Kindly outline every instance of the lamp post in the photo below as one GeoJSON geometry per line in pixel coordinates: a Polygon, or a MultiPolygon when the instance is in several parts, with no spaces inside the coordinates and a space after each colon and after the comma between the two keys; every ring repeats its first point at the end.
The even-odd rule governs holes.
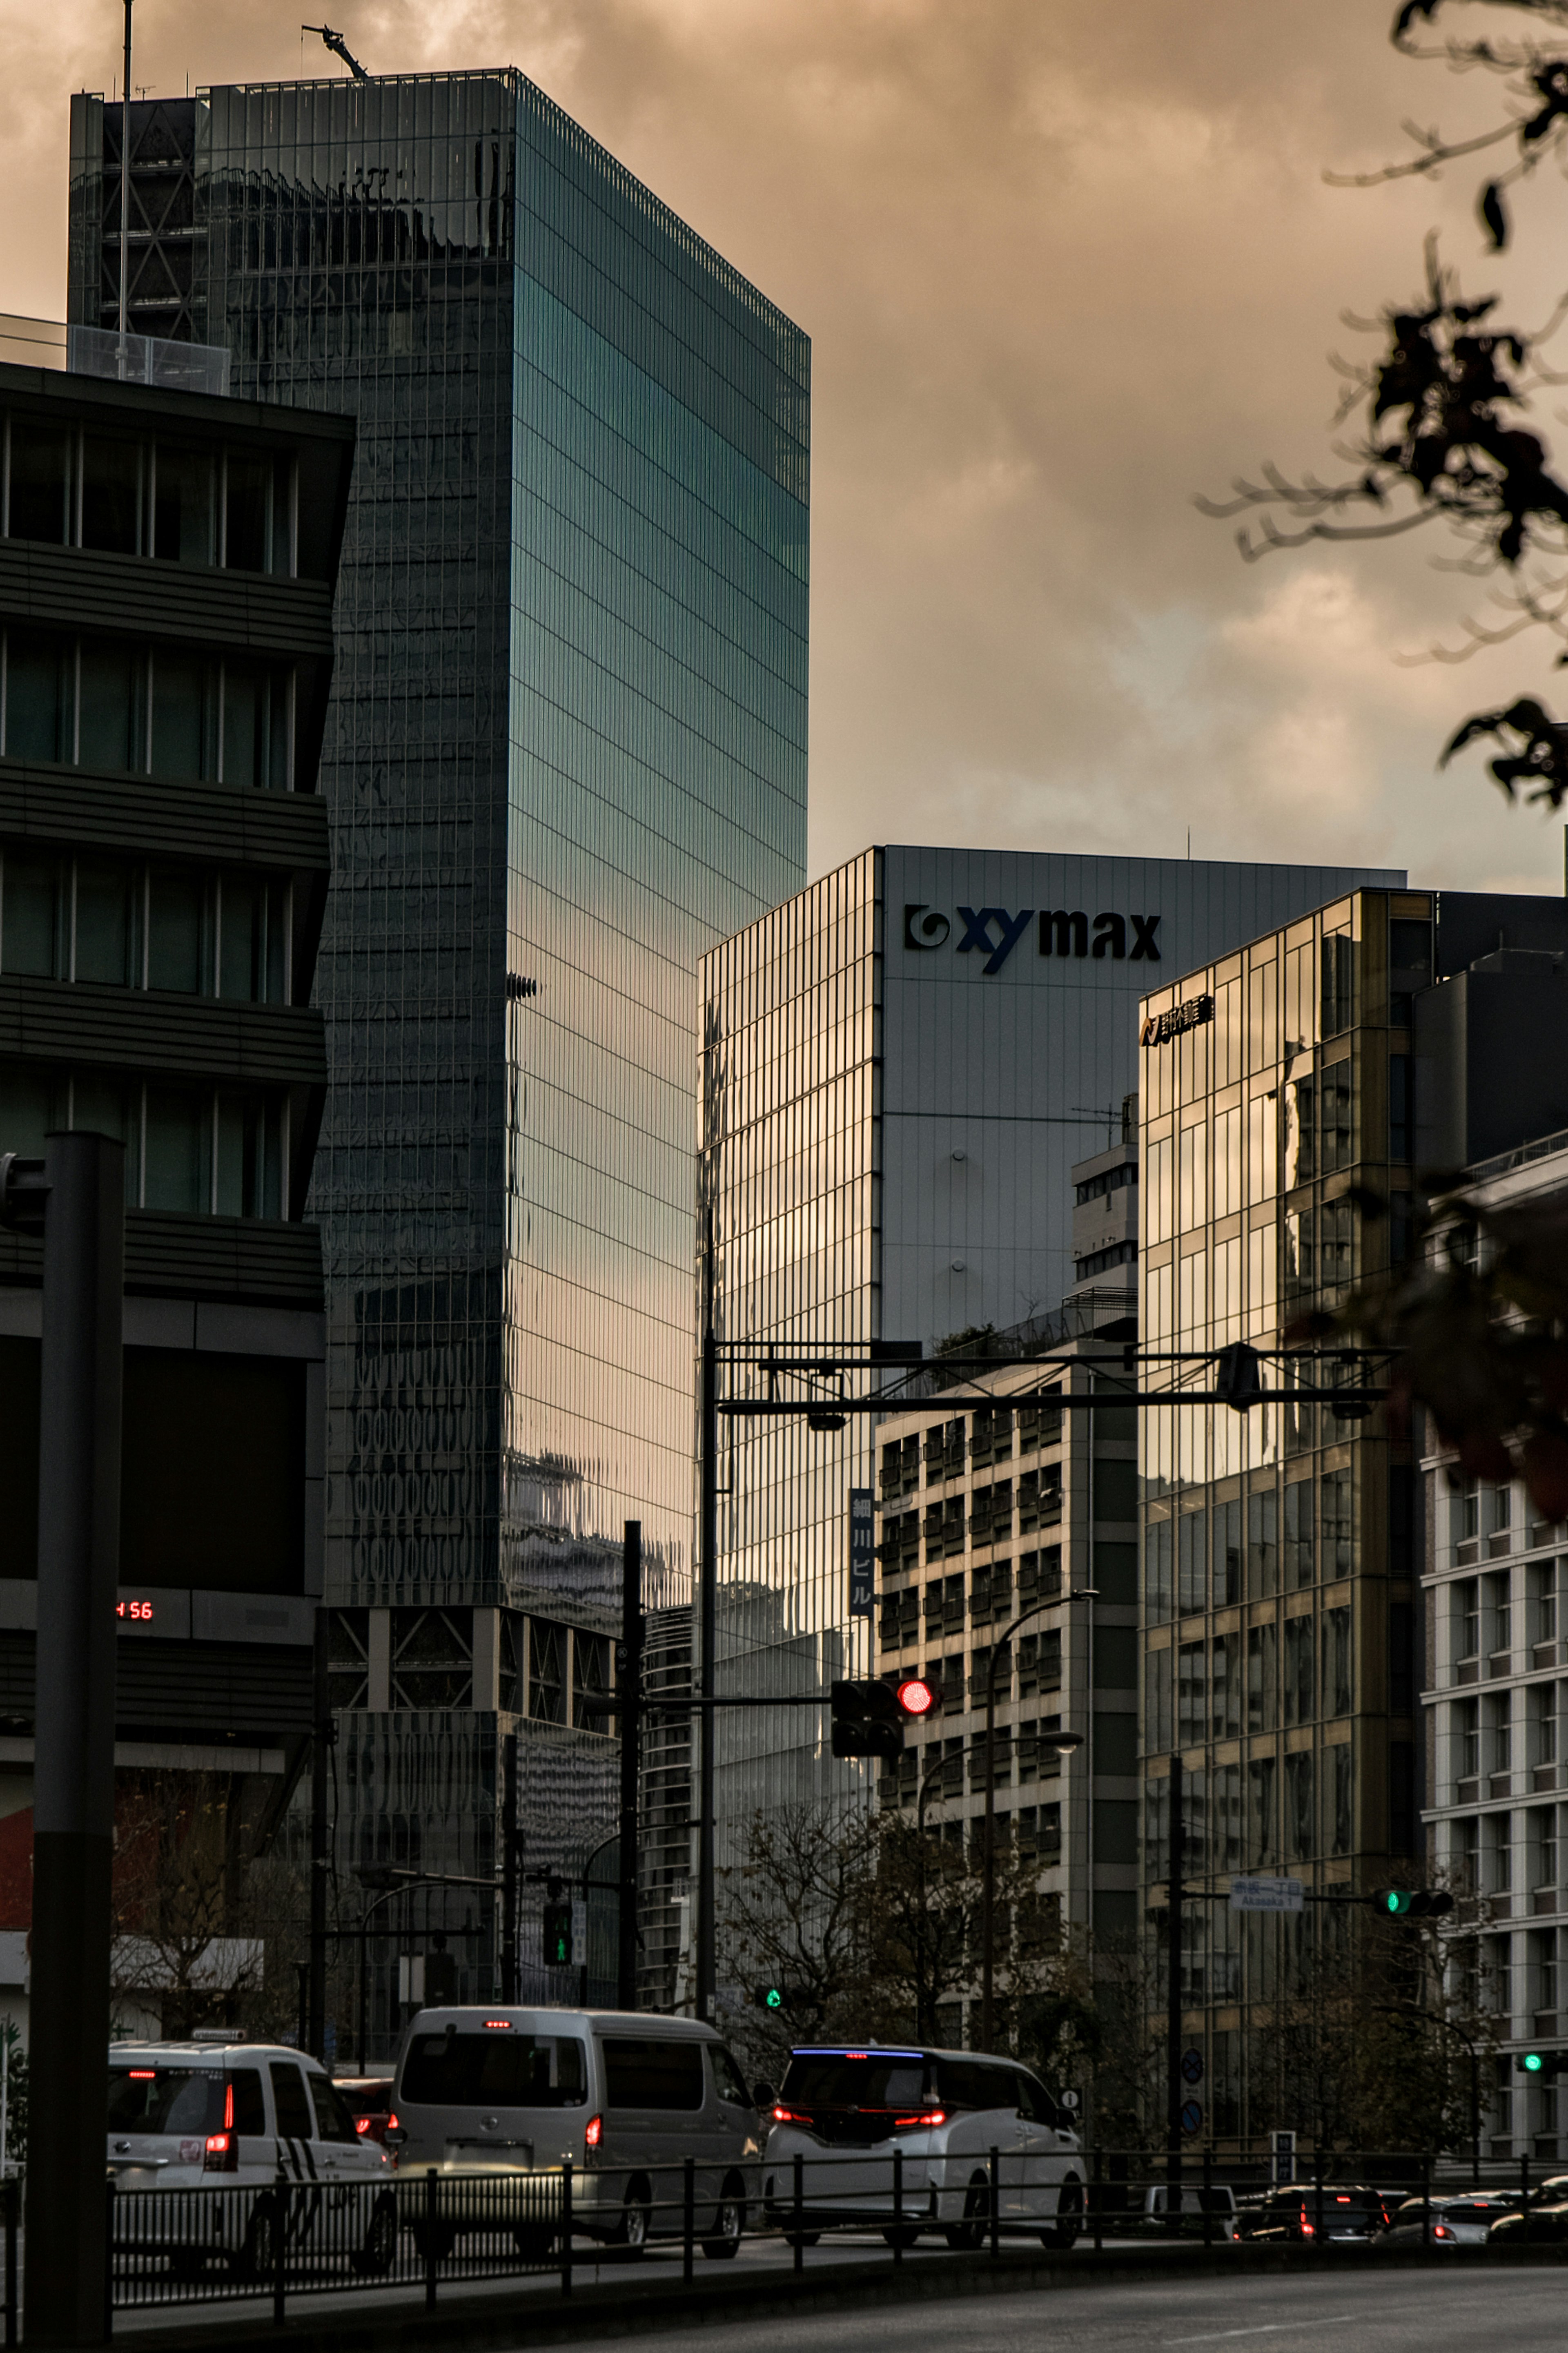
{"type": "MultiPolygon", "coordinates": [[[[984,1763],[985,1778],[983,1885],[983,1957],[981,2049],[992,2050],[994,2021],[994,1747],[996,1668],[1004,1650],[1019,1626],[1048,1609],[1098,1597],[1098,1588],[1089,1586],[1047,1598],[1014,1618],[992,1645],[987,1672],[984,1763]]],[[[1054,1736],[1050,1744],[1065,1756],[1082,1745],[1083,1735],[1063,1731],[1054,1736]]]]}

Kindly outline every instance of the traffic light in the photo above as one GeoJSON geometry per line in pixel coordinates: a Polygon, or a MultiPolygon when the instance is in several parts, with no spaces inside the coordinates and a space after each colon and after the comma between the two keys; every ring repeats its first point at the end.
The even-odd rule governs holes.
{"type": "Polygon", "coordinates": [[[931,1715],[941,1703],[935,1687],[921,1678],[904,1678],[894,1683],[835,1681],[831,1685],[832,1755],[836,1757],[895,1757],[902,1751],[904,1722],[931,1715]]]}
{"type": "Polygon", "coordinates": [[[1424,1889],[1411,1890],[1390,1888],[1375,1891],[1371,1898],[1373,1907],[1392,1918],[1441,1917],[1454,1909],[1454,1898],[1448,1891],[1424,1889]]]}
{"type": "Polygon", "coordinates": [[[542,1945],[544,1964],[548,1967],[570,1966],[574,1962],[573,1909],[570,1900],[565,1896],[563,1882],[552,1879],[547,1884],[547,1899],[542,1909],[542,1945]]]}
{"type": "Polygon", "coordinates": [[[1530,2078],[1544,2080],[1568,2072],[1568,2052],[1532,2050],[1516,2054],[1514,2062],[1515,2071],[1530,2078]]]}
{"type": "Polygon", "coordinates": [[[1219,1351],[1215,1381],[1215,1396],[1243,1415],[1262,1399],[1259,1354],[1256,1348],[1244,1342],[1234,1342],[1219,1351]]]}

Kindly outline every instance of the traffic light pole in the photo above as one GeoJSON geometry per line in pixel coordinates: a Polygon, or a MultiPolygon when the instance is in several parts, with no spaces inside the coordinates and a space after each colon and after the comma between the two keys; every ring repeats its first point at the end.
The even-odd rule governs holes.
{"type": "Polygon", "coordinates": [[[0,1163],[0,1214],[44,1231],[38,1479],[30,2126],[26,2191],[29,2346],[93,2347],[106,2341],[103,2081],[110,2022],[110,1960],[116,1695],[116,1605],[121,1506],[125,1154],[123,1143],[83,1130],[47,1136],[43,1164],[0,1163]]]}
{"type": "Polygon", "coordinates": [[[617,1929],[617,2006],[624,2011],[636,2010],[639,1882],[639,1787],[642,1700],[643,1616],[641,1592],[641,1522],[626,1521],[624,1528],[622,1635],[617,1682],[624,1700],[619,1715],[620,1751],[619,1875],[620,1892],[617,1929]]]}
{"type": "Polygon", "coordinates": [[[1181,2047],[1183,2036],[1183,1998],[1182,1973],[1184,1939],[1184,1775],[1182,1755],[1178,1751],[1171,1757],[1168,1788],[1170,1855],[1168,1888],[1167,2066],[1168,2210],[1173,2230],[1179,2226],[1182,2129],[1181,2047]]]}
{"type": "Polygon", "coordinates": [[[710,1206],[706,1216],[703,1274],[703,1322],[700,1366],[699,1578],[699,1694],[702,1713],[699,1774],[695,2010],[700,2021],[712,2019],[716,1985],[715,1841],[715,1671],[717,1547],[717,1348],[713,1320],[712,1212],[710,1206]]]}

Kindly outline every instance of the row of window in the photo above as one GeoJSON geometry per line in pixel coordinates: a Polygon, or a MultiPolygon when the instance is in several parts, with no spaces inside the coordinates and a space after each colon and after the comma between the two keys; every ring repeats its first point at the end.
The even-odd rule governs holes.
{"type": "MultiPolygon", "coordinates": [[[[1347,1741],[1324,1748],[1255,1758],[1185,1773],[1183,1790],[1184,1870],[1191,1879],[1219,1873],[1267,1871],[1273,1866],[1352,1853],[1354,1841],[1354,1773],[1352,1746],[1347,1741]]],[[[1144,1851],[1146,1877],[1157,1882],[1168,1878],[1170,1867],[1170,1783],[1162,1777],[1146,1783],[1144,1851]]],[[[1395,1816],[1394,1852],[1408,1852],[1413,1826],[1414,1750],[1409,1744],[1390,1744],[1391,1811],[1395,1816]]]]}
{"type": "Polygon", "coordinates": [[[29,844],[0,846],[0,971],[8,974],[271,1003],[288,1002],[290,992],[291,887],[288,881],[236,869],[207,870],[54,851],[29,844]]]}
{"type": "MultiPolygon", "coordinates": [[[[499,1701],[500,1710],[542,1721],[605,1732],[608,1719],[587,1705],[588,1695],[611,1688],[611,1653],[608,1637],[538,1618],[523,1618],[504,1610],[500,1614],[499,1701]]],[[[409,1607],[389,1612],[389,1705],[395,1709],[461,1709],[474,1706],[472,1610],[409,1607]]],[[[353,1609],[331,1612],[329,1662],[331,1706],[337,1711],[370,1707],[370,1612],[353,1609]]]]}
{"type": "Polygon", "coordinates": [[[1557,1808],[1538,1806],[1515,1816],[1505,1811],[1455,1818],[1447,1827],[1447,1863],[1461,1889],[1481,1896],[1507,1894],[1516,1887],[1553,1897],[1553,1908],[1559,1908],[1561,1848],[1557,1808]]]}
{"type": "Polygon", "coordinates": [[[285,1176],[288,1159],[289,1107],[282,1091],[178,1082],[91,1070],[59,1070],[22,1063],[0,1063],[0,1150],[41,1155],[47,1133],[63,1129],[88,1129],[118,1138],[126,1145],[126,1205],[148,1209],[277,1219],[287,1215],[285,1176]]]}
{"type": "MultiPolygon", "coordinates": [[[[988,1756],[984,1730],[942,1742],[942,1770],[936,1774],[937,1744],[902,1750],[884,1778],[882,1797],[901,1804],[915,1800],[922,1775],[932,1773],[930,1807],[940,1795],[955,1796],[984,1788],[988,1756]]],[[[1062,1724],[1059,1714],[996,1727],[989,1754],[993,1788],[1022,1785],[1059,1777],[1062,1769],[1061,1753],[1052,1743],[1062,1724]]]]}
{"type": "Polygon", "coordinates": [[[12,626],[0,632],[0,748],[7,758],[274,790],[290,789],[293,774],[293,674],[289,666],[233,656],[211,657],[186,650],[12,626]]]}
{"type": "Polygon", "coordinates": [[[291,575],[295,568],[296,519],[292,459],[78,428],[7,414],[0,450],[0,532],[12,538],[153,558],[183,565],[291,575]]]}
{"type": "Polygon", "coordinates": [[[1323,1611],[1321,1620],[1310,1613],[1286,1620],[1282,1628],[1272,1622],[1148,1652],[1144,1704],[1144,1741],[1151,1754],[1280,1729],[1350,1715],[1354,1704],[1352,1614],[1348,1606],[1323,1611]]]}
{"type": "Polygon", "coordinates": [[[922,1617],[929,1636],[963,1631],[967,1618],[974,1623],[996,1622],[1062,1591],[1061,1546],[1056,1546],[1025,1552],[1016,1559],[974,1569],[967,1584],[963,1573],[931,1581],[922,1588],[911,1587],[882,1596],[878,1639],[883,1648],[899,1648],[919,1640],[922,1617]]]}
{"type": "MultiPolygon", "coordinates": [[[[1471,1673],[1463,1679],[1480,1679],[1480,1662],[1511,1653],[1517,1631],[1528,1648],[1556,1641],[1563,1620],[1560,1600],[1568,1602],[1568,1559],[1551,1559],[1527,1566],[1522,1610],[1517,1614],[1512,1602],[1512,1572],[1505,1570],[1452,1580],[1447,1590],[1450,1662],[1458,1670],[1468,1664],[1471,1673]]],[[[1502,1487],[1488,1490],[1489,1515],[1500,1514],[1500,1527],[1507,1529],[1511,1491],[1502,1487]]],[[[1476,1498],[1460,1495],[1455,1504],[1474,1511],[1476,1498]]]]}
{"type": "Polygon", "coordinates": [[[976,1466],[1012,1460],[1016,1433],[1018,1453],[1025,1454],[1061,1442],[1062,1409],[1047,1402],[1015,1409],[996,1408],[931,1426],[922,1437],[918,1432],[883,1444],[879,1465],[879,1492],[884,1500],[912,1493],[920,1484],[922,1456],[927,1484],[934,1484],[963,1476],[967,1463],[976,1466]]]}
{"type": "MultiPolygon", "coordinates": [[[[1320,1039],[1342,1034],[1355,1019],[1357,944],[1345,931],[1278,952],[1270,940],[1248,951],[1247,970],[1212,987],[1213,1017],[1186,1029],[1171,1041],[1150,1040],[1144,1049],[1140,1100],[1144,1118],[1154,1118],[1252,1074],[1272,1071],[1285,1050],[1307,1051],[1320,1039]]],[[[1205,988],[1204,976],[1193,975],[1183,986],[1182,997],[1190,999],[1205,988]]]]}
{"type": "Polygon", "coordinates": [[[1150,1626],[1204,1610],[1338,1580],[1353,1573],[1357,1559],[1353,1472],[1343,1466],[1312,1479],[1294,1480],[1279,1491],[1273,1487],[1170,1518],[1150,1519],[1144,1534],[1145,1620],[1150,1626]]]}
{"type": "Polygon", "coordinates": [[[1522,1687],[1523,1709],[1519,1739],[1515,1740],[1515,1692],[1509,1690],[1452,1704],[1449,1714],[1448,1773],[1454,1779],[1464,1780],[1511,1773],[1517,1762],[1534,1771],[1556,1766],[1561,1753],[1561,1719],[1568,1702],[1568,1684],[1542,1683],[1522,1687]]]}

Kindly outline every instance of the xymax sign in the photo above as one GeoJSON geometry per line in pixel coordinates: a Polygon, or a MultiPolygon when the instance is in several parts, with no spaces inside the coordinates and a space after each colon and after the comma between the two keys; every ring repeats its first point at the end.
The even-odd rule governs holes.
{"type": "MultiPolygon", "coordinates": [[[[1038,953],[1044,956],[1160,962],[1161,957],[1156,937],[1162,916],[1100,913],[1094,917],[1092,943],[1089,917],[1083,911],[1038,910],[1038,953]]],[[[954,951],[959,954],[979,953],[986,958],[982,969],[986,976],[999,972],[1037,913],[1029,908],[1013,913],[1000,907],[960,907],[955,911],[963,928],[954,951]]],[[[946,913],[925,904],[905,904],[904,946],[912,951],[933,951],[942,946],[952,936],[952,922],[946,913]]]]}

